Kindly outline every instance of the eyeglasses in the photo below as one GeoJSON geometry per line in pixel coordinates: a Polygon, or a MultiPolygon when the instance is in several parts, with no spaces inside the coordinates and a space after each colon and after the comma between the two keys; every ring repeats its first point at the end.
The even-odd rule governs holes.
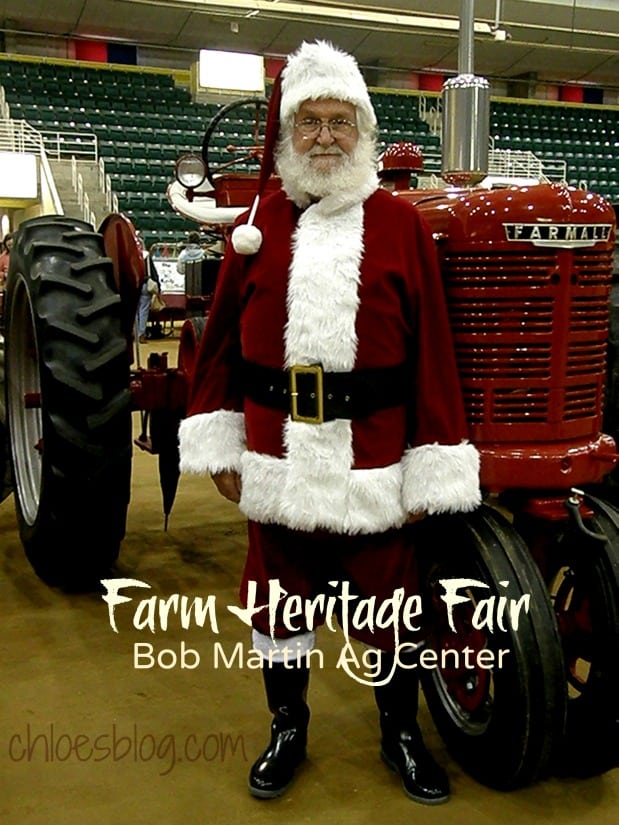
{"type": "Polygon", "coordinates": [[[326,120],[308,117],[294,124],[303,136],[309,138],[316,138],[321,132],[325,125],[334,138],[350,136],[358,126],[355,123],[344,118],[337,118],[326,120]]]}

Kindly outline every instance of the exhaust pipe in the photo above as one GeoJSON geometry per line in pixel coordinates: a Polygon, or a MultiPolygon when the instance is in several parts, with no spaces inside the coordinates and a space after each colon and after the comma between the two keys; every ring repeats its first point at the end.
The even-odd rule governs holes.
{"type": "Polygon", "coordinates": [[[442,88],[443,103],[442,110],[442,177],[449,184],[460,186],[472,186],[484,179],[488,173],[489,139],[490,92],[488,80],[474,75],[474,0],[461,0],[459,39],[458,75],[446,81],[442,88]]]}

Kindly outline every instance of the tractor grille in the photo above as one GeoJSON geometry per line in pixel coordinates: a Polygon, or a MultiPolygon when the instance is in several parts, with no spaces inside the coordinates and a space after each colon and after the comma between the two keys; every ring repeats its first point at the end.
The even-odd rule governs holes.
{"type": "Polygon", "coordinates": [[[572,299],[572,308],[570,320],[570,329],[574,331],[592,331],[605,332],[608,324],[608,302],[600,302],[599,297],[595,296],[588,297],[584,296],[574,295],[572,299]]]}
{"type": "Polygon", "coordinates": [[[497,389],[494,394],[494,420],[500,422],[510,422],[524,419],[529,422],[545,422],[548,411],[549,391],[543,389],[533,390],[529,389],[519,390],[505,390],[497,389]]]}
{"type": "Polygon", "coordinates": [[[521,252],[503,251],[497,253],[487,252],[452,253],[448,255],[449,280],[450,286],[456,288],[460,286],[489,290],[497,287],[511,289],[515,287],[536,287],[549,285],[553,270],[556,266],[556,255],[534,251],[525,261],[521,252]]]}
{"type": "Polygon", "coordinates": [[[479,252],[447,252],[444,261],[445,280],[457,356],[469,421],[477,441],[553,440],[591,433],[599,428],[606,363],[606,349],[612,257],[611,250],[581,249],[533,249],[529,251],[495,250],[479,252]]]}
{"type": "Polygon", "coordinates": [[[579,282],[582,286],[607,286],[609,281],[609,275],[612,271],[612,265],[613,253],[611,249],[598,251],[590,250],[578,250],[574,252],[573,269],[574,273],[577,277],[579,282]]]}
{"type": "Polygon", "coordinates": [[[565,420],[575,420],[585,418],[591,415],[591,409],[595,407],[598,401],[598,387],[595,385],[582,385],[565,390],[565,420]]]}
{"type": "Polygon", "coordinates": [[[509,297],[501,298],[481,297],[467,299],[463,297],[453,311],[452,320],[460,329],[486,333],[501,332],[521,332],[525,330],[538,333],[552,332],[553,310],[552,300],[548,298],[535,298],[516,300],[509,297]]]}
{"type": "Polygon", "coordinates": [[[537,377],[541,379],[547,377],[551,364],[551,343],[533,344],[516,348],[511,344],[487,343],[475,346],[468,344],[461,344],[458,348],[458,355],[461,377],[465,380],[469,378],[510,378],[537,377]]]}
{"type": "Polygon", "coordinates": [[[566,366],[566,375],[568,378],[580,376],[590,376],[604,372],[606,365],[606,342],[591,342],[583,341],[581,342],[571,342],[568,348],[568,356],[566,366]]]}

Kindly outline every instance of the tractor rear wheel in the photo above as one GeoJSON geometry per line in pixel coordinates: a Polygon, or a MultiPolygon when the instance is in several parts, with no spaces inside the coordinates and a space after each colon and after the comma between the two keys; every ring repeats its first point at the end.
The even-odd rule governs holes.
{"type": "Polygon", "coordinates": [[[605,541],[588,538],[573,524],[561,533],[546,554],[546,579],[558,622],[564,654],[568,703],[566,738],[558,757],[557,772],[575,775],[596,775],[619,765],[619,510],[594,496],[586,496],[583,503],[594,513],[587,523],[587,528],[604,537],[605,541]]]}
{"type": "Polygon", "coordinates": [[[45,216],[21,223],[12,249],[5,308],[6,366],[6,406],[17,515],[24,549],[36,573],[47,583],[69,589],[95,587],[116,560],[124,533],[130,492],[131,460],[131,417],[128,344],[121,327],[121,300],[114,283],[112,260],[105,257],[102,237],[83,221],[55,216],[45,216]]]}
{"type": "Polygon", "coordinates": [[[556,622],[544,582],[522,539],[500,513],[485,505],[473,513],[428,520],[421,535],[428,535],[420,550],[427,598],[428,646],[446,659],[435,668],[421,671],[427,703],[438,730],[454,758],[473,778],[492,788],[507,790],[527,785],[547,772],[556,743],[562,739],[565,717],[565,694],[561,648],[556,622]],[[456,579],[462,580],[453,595],[463,600],[453,606],[450,622],[446,587],[456,587],[456,579]],[[461,657],[469,650],[469,662],[461,657]]]}

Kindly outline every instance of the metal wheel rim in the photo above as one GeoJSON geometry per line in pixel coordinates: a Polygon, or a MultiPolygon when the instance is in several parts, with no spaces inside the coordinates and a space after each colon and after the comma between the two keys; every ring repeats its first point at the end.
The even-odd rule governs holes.
{"type": "Polygon", "coordinates": [[[25,403],[26,394],[41,396],[39,358],[33,310],[23,276],[17,275],[11,309],[10,345],[7,352],[8,405],[9,409],[10,436],[15,479],[23,517],[28,525],[32,525],[37,517],[41,496],[42,474],[42,453],[38,445],[42,445],[43,431],[41,406],[27,409],[25,403]]]}
{"type": "MultiPolygon", "coordinates": [[[[487,729],[492,717],[494,701],[494,674],[490,671],[480,671],[477,667],[466,674],[466,679],[454,679],[452,675],[442,667],[437,667],[433,674],[437,692],[441,695],[443,704],[448,710],[450,716],[464,730],[470,735],[481,734],[487,729]],[[465,694],[470,693],[468,702],[465,694]]],[[[467,627],[466,622],[459,625],[458,632],[466,636],[467,645],[478,652],[488,646],[480,640],[484,634],[467,627]]],[[[435,650],[443,650],[443,640],[440,628],[433,642],[435,650]]],[[[473,594],[469,590],[469,598],[474,599],[473,594]]]]}
{"type": "Polygon", "coordinates": [[[562,635],[567,671],[568,694],[570,698],[577,698],[583,694],[593,663],[593,631],[588,594],[580,588],[580,583],[571,567],[565,566],[558,570],[549,586],[549,592],[554,605],[560,630],[562,635]]]}

